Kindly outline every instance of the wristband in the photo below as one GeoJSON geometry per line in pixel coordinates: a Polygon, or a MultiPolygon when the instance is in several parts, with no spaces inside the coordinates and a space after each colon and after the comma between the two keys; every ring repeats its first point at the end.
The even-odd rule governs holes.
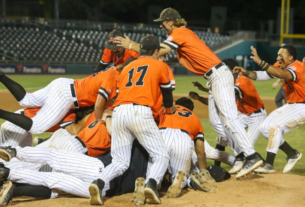
{"type": "Polygon", "coordinates": [[[266,62],[263,63],[265,64],[261,67],[263,71],[264,70],[267,70],[270,66],[271,65],[266,62]]]}
{"type": "Polygon", "coordinates": [[[171,114],[172,113],[172,109],[170,108],[165,108],[165,113],[167,114],[171,114]]]}
{"type": "Polygon", "coordinates": [[[249,77],[249,71],[247,70],[245,74],[246,77],[249,77]]]}
{"type": "Polygon", "coordinates": [[[130,50],[133,43],[130,43],[129,47],[129,51],[130,50]]]}
{"type": "Polygon", "coordinates": [[[264,66],[266,62],[265,61],[261,61],[261,64],[260,62],[259,67],[263,67],[264,66]]]}

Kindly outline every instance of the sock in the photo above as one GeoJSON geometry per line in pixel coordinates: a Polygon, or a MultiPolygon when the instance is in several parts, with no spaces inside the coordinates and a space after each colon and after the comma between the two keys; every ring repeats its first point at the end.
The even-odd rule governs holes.
{"type": "MultiPolygon", "coordinates": [[[[218,144],[217,144],[215,148],[219,150],[220,151],[225,151],[225,147],[218,144]]],[[[219,161],[214,161],[214,165],[217,166],[221,166],[221,162],[219,161]]]]}
{"type": "Polygon", "coordinates": [[[286,141],[279,147],[288,157],[295,155],[296,152],[295,151],[286,141]]]}
{"type": "Polygon", "coordinates": [[[22,100],[26,94],[26,92],[24,88],[19,84],[15,82],[6,76],[4,75],[2,76],[0,76],[0,80],[12,94],[18,102],[22,100]]]}
{"type": "Polygon", "coordinates": [[[16,114],[11,112],[5,111],[0,109],[0,118],[4,119],[28,131],[31,129],[33,123],[32,119],[29,118],[25,116],[20,114],[16,114]]]}
{"type": "Polygon", "coordinates": [[[156,187],[157,185],[157,183],[155,179],[150,178],[148,182],[149,182],[154,186],[156,187]]]}
{"type": "Polygon", "coordinates": [[[246,158],[245,157],[243,153],[239,153],[241,154],[238,154],[235,158],[240,161],[242,161],[246,158]]]}
{"type": "Polygon", "coordinates": [[[52,193],[51,189],[48,188],[43,186],[34,186],[26,184],[24,185],[18,185],[18,186],[14,188],[13,194],[13,198],[21,196],[28,196],[32,197],[50,199],[51,197],[51,193],[52,193]]]}
{"type": "Polygon", "coordinates": [[[275,154],[271,152],[267,152],[267,154],[266,163],[267,163],[273,166],[276,154],[275,154]]]}
{"type": "Polygon", "coordinates": [[[256,153],[253,154],[245,158],[248,160],[254,159],[256,157],[256,153]]]}

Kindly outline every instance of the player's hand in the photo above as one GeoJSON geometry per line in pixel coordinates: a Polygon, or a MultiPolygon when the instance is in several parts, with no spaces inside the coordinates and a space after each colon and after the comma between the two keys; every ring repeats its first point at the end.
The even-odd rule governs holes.
{"type": "Polygon", "coordinates": [[[192,91],[190,92],[189,93],[189,98],[196,100],[198,100],[200,96],[199,97],[198,93],[192,91]]]}
{"type": "Polygon", "coordinates": [[[118,47],[119,46],[123,47],[127,49],[129,49],[129,47],[132,42],[128,36],[124,35],[126,37],[124,38],[119,36],[115,38],[115,44],[116,42],[118,47]]]}
{"type": "Polygon", "coordinates": [[[246,73],[246,71],[243,67],[237,66],[235,67],[234,67],[233,71],[233,75],[237,74],[241,75],[245,75],[246,73]]]}
{"type": "Polygon", "coordinates": [[[258,55],[257,52],[256,47],[255,49],[252,45],[251,47],[251,52],[253,56],[250,56],[250,58],[254,60],[254,62],[258,64],[258,66],[261,62],[262,61],[258,55]]]}
{"type": "Polygon", "coordinates": [[[278,82],[276,82],[272,84],[272,88],[274,89],[278,86],[278,82]]]}
{"type": "Polygon", "coordinates": [[[204,87],[200,84],[200,83],[196,81],[197,82],[192,82],[195,88],[196,87],[199,89],[197,90],[205,91],[208,89],[204,87]]]}

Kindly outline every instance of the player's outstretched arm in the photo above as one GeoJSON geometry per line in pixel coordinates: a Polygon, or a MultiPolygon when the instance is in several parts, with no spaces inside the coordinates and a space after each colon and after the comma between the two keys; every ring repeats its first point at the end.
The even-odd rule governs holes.
{"type": "Polygon", "coordinates": [[[189,93],[189,98],[200,101],[202,103],[206,105],[208,105],[208,98],[202,97],[198,95],[198,93],[192,91],[190,92],[189,93]]]}
{"type": "Polygon", "coordinates": [[[197,82],[192,82],[195,88],[196,87],[199,88],[197,89],[205,92],[209,92],[209,89],[204,87],[198,82],[196,81],[197,82]]]}
{"type": "Polygon", "coordinates": [[[256,80],[257,78],[257,73],[253,71],[246,70],[242,67],[236,66],[235,68],[234,66],[233,73],[233,74],[237,74],[245,76],[253,80],[256,80]]]}
{"type": "Polygon", "coordinates": [[[106,101],[104,97],[103,96],[99,94],[96,101],[95,106],[95,114],[96,120],[97,120],[101,119],[103,114],[104,108],[106,101]]]}
{"type": "Polygon", "coordinates": [[[263,70],[267,72],[271,75],[278,78],[287,80],[291,80],[293,79],[292,75],[289,71],[281,69],[272,65],[271,65],[264,61],[262,61],[258,54],[256,49],[252,46],[251,47],[251,51],[252,55],[250,58],[254,60],[255,63],[259,65],[262,69],[263,70]]]}
{"type": "Polygon", "coordinates": [[[115,42],[119,44],[116,45],[126,48],[124,49],[129,49],[139,53],[140,47],[139,48],[139,43],[137,43],[131,40],[130,39],[129,37],[125,35],[125,39],[124,37],[119,37],[119,36],[115,38],[115,42]]]}
{"type": "Polygon", "coordinates": [[[205,169],[207,168],[206,157],[204,144],[204,140],[200,139],[196,139],[195,142],[195,150],[198,160],[198,164],[199,170],[205,169]]]}

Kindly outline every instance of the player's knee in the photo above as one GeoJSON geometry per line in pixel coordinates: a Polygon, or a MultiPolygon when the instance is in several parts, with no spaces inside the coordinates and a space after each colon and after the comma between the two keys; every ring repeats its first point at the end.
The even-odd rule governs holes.
{"type": "Polygon", "coordinates": [[[271,128],[266,125],[262,124],[259,128],[260,131],[263,136],[268,139],[270,129],[271,128]]]}

